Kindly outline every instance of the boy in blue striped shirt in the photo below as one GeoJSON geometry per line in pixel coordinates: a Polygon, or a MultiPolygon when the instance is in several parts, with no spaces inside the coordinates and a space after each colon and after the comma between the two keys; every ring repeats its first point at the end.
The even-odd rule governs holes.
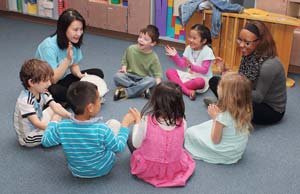
{"type": "Polygon", "coordinates": [[[53,121],[49,123],[42,139],[42,146],[49,147],[61,144],[66,155],[69,169],[74,176],[84,178],[92,178],[105,175],[112,169],[114,162],[115,152],[120,152],[124,150],[128,136],[129,131],[128,126],[134,122],[134,118],[128,112],[123,118],[120,129],[117,135],[115,135],[111,128],[106,124],[101,121],[101,119],[96,117],[101,108],[100,97],[96,86],[91,83],[83,81],[79,81],[72,84],[69,88],[67,94],[67,99],[70,106],[74,113],[71,117],[71,119],[64,119],[59,122],[60,118],[58,117],[53,117],[53,121]]]}

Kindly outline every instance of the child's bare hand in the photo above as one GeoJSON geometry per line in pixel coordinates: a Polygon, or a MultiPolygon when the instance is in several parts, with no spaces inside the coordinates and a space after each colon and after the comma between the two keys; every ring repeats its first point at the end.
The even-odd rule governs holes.
{"type": "Polygon", "coordinates": [[[217,68],[218,68],[220,72],[222,72],[226,71],[225,64],[224,60],[222,58],[218,57],[216,57],[214,61],[214,62],[217,66],[217,68]]]}
{"type": "Polygon", "coordinates": [[[51,117],[51,121],[53,121],[60,122],[61,120],[61,116],[60,116],[57,114],[53,114],[52,119],[51,117]]]}
{"type": "Polygon", "coordinates": [[[127,73],[127,67],[123,65],[122,64],[121,70],[120,68],[119,72],[123,73],[127,73]]]}
{"type": "Polygon", "coordinates": [[[170,47],[168,44],[166,47],[165,45],[165,54],[168,56],[175,56],[177,53],[176,49],[174,47],[170,47]]]}
{"type": "Polygon", "coordinates": [[[214,119],[217,117],[220,112],[220,111],[219,107],[215,104],[210,104],[208,107],[208,113],[211,118],[214,119]]]}
{"type": "Polygon", "coordinates": [[[121,125],[127,128],[128,128],[130,124],[133,124],[135,120],[134,116],[130,113],[128,113],[130,112],[126,113],[122,120],[121,125]]]}
{"type": "Polygon", "coordinates": [[[135,124],[139,123],[141,119],[141,115],[139,111],[135,108],[130,108],[129,111],[130,114],[132,114],[135,120],[135,124]]]}

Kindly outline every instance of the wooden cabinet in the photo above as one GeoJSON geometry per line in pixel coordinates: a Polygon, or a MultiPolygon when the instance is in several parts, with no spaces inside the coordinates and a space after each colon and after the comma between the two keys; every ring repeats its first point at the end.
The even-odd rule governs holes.
{"type": "Polygon", "coordinates": [[[287,10],[287,4],[288,0],[256,0],[256,8],[261,9],[266,11],[280,14],[285,15],[287,10]]]}
{"type": "Polygon", "coordinates": [[[128,33],[133,34],[138,34],[141,29],[147,26],[150,22],[151,12],[150,14],[151,8],[151,0],[129,0],[128,3],[128,33]]]}
{"type": "Polygon", "coordinates": [[[97,1],[89,0],[91,1],[83,0],[68,0],[68,6],[69,8],[73,8],[79,11],[85,19],[88,26],[100,28],[110,30],[122,32],[127,32],[127,7],[119,5],[115,5],[102,3],[97,1]]]}
{"type": "Polygon", "coordinates": [[[266,11],[290,16],[295,17],[299,17],[300,15],[300,0],[256,0],[256,8],[261,9],[266,11]]]}
{"type": "Polygon", "coordinates": [[[87,22],[88,16],[88,2],[90,1],[84,0],[68,0],[67,7],[70,8],[76,9],[85,19],[87,22]]]}
{"type": "Polygon", "coordinates": [[[288,0],[287,9],[286,14],[293,17],[299,17],[300,15],[300,0],[288,0]]]}
{"type": "Polygon", "coordinates": [[[107,16],[107,20],[106,21],[107,25],[106,29],[116,31],[123,32],[127,32],[127,7],[120,6],[116,5],[108,5],[106,11],[107,16]]]}
{"type": "MultiPolygon", "coordinates": [[[[151,0],[128,0],[128,6],[123,6],[122,0],[120,0],[121,4],[109,4],[110,0],[106,1],[102,0],[66,0],[65,3],[66,8],[71,8],[75,9],[84,17],[86,21],[86,25],[89,26],[109,30],[128,33],[138,35],[140,30],[149,24],[151,19],[151,0]]],[[[8,6],[8,3],[15,2],[12,0],[0,0],[0,10],[7,10],[8,6]]]]}
{"type": "Polygon", "coordinates": [[[0,0],[0,10],[7,10],[7,0],[0,0]]]}
{"type": "Polygon", "coordinates": [[[87,25],[90,26],[98,28],[105,29],[107,28],[107,19],[106,8],[107,10],[106,6],[100,6],[99,3],[95,2],[89,2],[88,5],[89,15],[87,19],[87,25]]]}

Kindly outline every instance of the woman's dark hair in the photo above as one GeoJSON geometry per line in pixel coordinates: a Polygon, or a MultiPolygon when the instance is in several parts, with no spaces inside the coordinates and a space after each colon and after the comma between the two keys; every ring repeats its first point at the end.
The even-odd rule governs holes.
{"type": "MultiPolygon", "coordinates": [[[[71,23],[76,20],[80,21],[82,23],[83,31],[85,30],[86,26],[85,20],[77,10],[70,8],[62,12],[57,22],[57,27],[56,31],[54,35],[57,34],[57,42],[60,49],[66,49],[68,46],[69,41],[66,35],[66,32],[71,23]]],[[[72,43],[76,48],[80,48],[81,44],[82,46],[83,39],[83,35],[85,34],[82,34],[78,42],[79,43],[72,43]]]]}
{"type": "Polygon", "coordinates": [[[155,87],[150,99],[149,100],[143,108],[141,112],[142,115],[152,114],[159,123],[165,122],[168,125],[175,125],[180,126],[182,122],[183,118],[185,118],[185,105],[183,100],[182,93],[180,86],[175,83],[168,81],[164,81],[160,83],[155,87]]]}
{"type": "Polygon", "coordinates": [[[212,43],[211,33],[209,29],[210,28],[208,28],[205,26],[200,24],[196,24],[190,28],[192,29],[190,30],[194,30],[197,31],[200,37],[201,37],[201,41],[206,40],[206,45],[207,43],[210,47],[212,43]]]}
{"type": "Polygon", "coordinates": [[[78,82],[73,82],[69,87],[67,91],[67,101],[71,108],[74,113],[74,114],[79,115],[83,114],[87,105],[91,103],[95,103],[97,99],[98,96],[97,95],[98,89],[97,91],[97,86],[89,82],[83,81],[76,81],[78,82]]]}
{"type": "Polygon", "coordinates": [[[246,25],[250,24],[255,25],[257,28],[259,32],[259,37],[257,37],[259,41],[258,46],[257,44],[256,51],[257,55],[264,57],[273,57],[277,56],[277,51],[275,42],[272,35],[269,30],[263,22],[257,21],[251,21],[246,25]]]}

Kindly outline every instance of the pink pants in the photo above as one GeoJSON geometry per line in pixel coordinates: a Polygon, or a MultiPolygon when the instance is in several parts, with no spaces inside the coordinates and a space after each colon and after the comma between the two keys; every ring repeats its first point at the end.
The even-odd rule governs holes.
{"type": "Polygon", "coordinates": [[[199,89],[203,89],[205,85],[205,80],[201,78],[198,78],[192,79],[188,81],[183,83],[178,74],[176,69],[168,69],[166,73],[167,78],[171,81],[176,83],[181,87],[182,91],[185,95],[190,96],[193,91],[199,89]]]}

